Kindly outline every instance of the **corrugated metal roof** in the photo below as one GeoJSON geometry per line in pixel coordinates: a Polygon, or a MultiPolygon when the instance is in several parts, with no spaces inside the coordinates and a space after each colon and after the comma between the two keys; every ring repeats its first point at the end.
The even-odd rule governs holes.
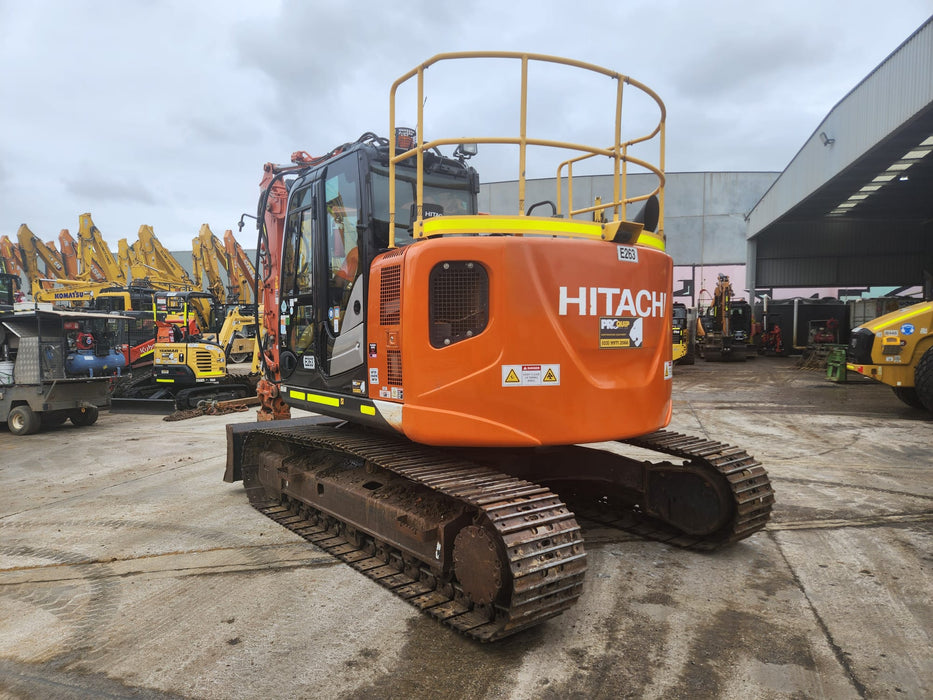
{"type": "MultiPolygon", "coordinates": [[[[747,236],[752,238],[848,167],[872,148],[933,103],[933,16],[834,106],[808,139],[782,174],[750,212],[747,236]]],[[[892,154],[892,162],[904,154],[892,154]]]]}

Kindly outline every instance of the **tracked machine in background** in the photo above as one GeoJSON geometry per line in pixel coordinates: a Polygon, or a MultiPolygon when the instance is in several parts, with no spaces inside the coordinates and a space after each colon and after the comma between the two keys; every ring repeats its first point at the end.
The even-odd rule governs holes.
{"type": "Polygon", "coordinates": [[[713,302],[697,320],[697,350],[699,355],[708,361],[743,361],[758,354],[752,348],[751,342],[752,320],[751,306],[746,301],[734,298],[734,293],[728,276],[719,273],[713,297],[713,302]]]}
{"type": "Polygon", "coordinates": [[[497,640],[568,610],[581,594],[587,558],[573,506],[686,548],[711,549],[742,539],[766,526],[774,496],[763,466],[739,447],[662,430],[671,419],[671,258],[663,251],[663,103],[651,90],[631,78],[593,65],[543,55],[473,53],[437,55],[396,81],[391,90],[389,140],[369,133],[318,158],[296,152],[291,166],[266,165],[259,207],[258,277],[263,305],[263,418],[287,418],[291,406],[323,415],[315,418],[229,425],[226,481],[242,480],[252,505],[457,630],[482,641],[497,640]],[[423,113],[425,70],[468,59],[498,59],[520,70],[521,120],[517,137],[427,139],[423,113]],[[603,148],[548,140],[525,132],[529,64],[540,70],[571,67],[613,80],[615,89],[614,142],[603,148]],[[478,174],[467,162],[480,144],[513,144],[519,155],[518,202],[510,215],[477,215],[478,174]],[[525,204],[525,152],[574,153],[560,165],[553,216],[533,216],[525,204]],[[613,163],[614,195],[602,206],[606,217],[592,217],[593,207],[573,209],[571,165],[599,156],[613,163]],[[622,88],[658,108],[659,120],[648,132],[622,140],[622,88]],[[417,130],[395,129],[396,93],[416,81],[417,130]],[[653,194],[627,196],[626,173],[635,166],[658,177],[653,194]],[[646,142],[659,147],[657,165],[637,158],[631,152],[646,142]],[[632,446],[659,453],[659,462],[631,456],[632,446]],[[571,192],[569,205],[561,206],[561,191],[571,192]],[[439,150],[456,145],[452,158],[439,150]]]}
{"type": "Polygon", "coordinates": [[[696,348],[696,324],[695,309],[689,308],[684,304],[675,301],[672,305],[672,358],[675,364],[690,365],[695,364],[696,348]]]}
{"type": "MultiPolygon", "coordinates": [[[[151,313],[154,335],[150,348],[151,362],[118,382],[114,390],[115,406],[121,409],[137,407],[156,407],[160,404],[178,410],[194,409],[202,401],[212,402],[238,399],[255,395],[255,379],[247,373],[229,372],[228,359],[238,357],[238,345],[241,341],[240,334],[255,323],[253,317],[241,316],[233,310],[215,321],[213,310],[223,313],[212,293],[197,291],[154,292],[151,313]],[[205,301],[209,310],[205,318],[202,306],[205,301]],[[219,325],[219,333],[212,330],[219,325]]],[[[240,349],[244,357],[248,351],[240,349]]]]}

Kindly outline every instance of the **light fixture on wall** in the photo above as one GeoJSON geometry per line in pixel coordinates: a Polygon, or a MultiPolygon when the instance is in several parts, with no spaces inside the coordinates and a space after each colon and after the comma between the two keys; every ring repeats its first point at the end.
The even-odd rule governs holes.
{"type": "Polygon", "coordinates": [[[819,136],[824,146],[831,146],[835,143],[835,139],[828,137],[825,131],[819,133],[819,136]]]}

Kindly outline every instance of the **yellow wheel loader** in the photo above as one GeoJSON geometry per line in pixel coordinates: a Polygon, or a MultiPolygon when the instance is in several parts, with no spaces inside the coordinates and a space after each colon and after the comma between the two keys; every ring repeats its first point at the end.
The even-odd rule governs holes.
{"type": "Polygon", "coordinates": [[[848,370],[870,377],[890,386],[897,397],[910,406],[933,412],[933,301],[916,304],[879,317],[853,330],[850,337],[847,366],[848,370]]]}

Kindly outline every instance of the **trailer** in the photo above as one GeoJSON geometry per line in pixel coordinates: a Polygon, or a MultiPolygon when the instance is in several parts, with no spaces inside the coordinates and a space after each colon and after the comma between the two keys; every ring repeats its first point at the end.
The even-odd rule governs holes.
{"type": "Polygon", "coordinates": [[[35,308],[27,311],[8,311],[0,313],[0,422],[5,422],[11,432],[17,435],[36,433],[44,426],[57,426],[69,420],[76,426],[88,426],[96,422],[100,410],[109,408],[112,376],[120,372],[125,363],[121,334],[125,329],[125,318],[115,315],[35,308]]]}

